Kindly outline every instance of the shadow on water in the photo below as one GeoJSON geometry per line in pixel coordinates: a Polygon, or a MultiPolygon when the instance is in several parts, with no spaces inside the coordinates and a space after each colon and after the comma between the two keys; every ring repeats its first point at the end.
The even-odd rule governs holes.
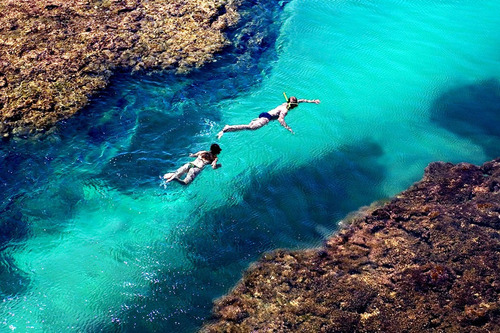
{"type": "Polygon", "coordinates": [[[10,242],[14,242],[27,236],[29,230],[28,225],[22,214],[20,207],[24,195],[20,194],[13,198],[0,209],[0,216],[2,217],[0,221],[0,281],[3,281],[0,285],[0,298],[11,297],[24,291],[28,283],[28,279],[26,275],[19,271],[9,256],[5,256],[2,252],[5,251],[6,247],[10,242]]]}
{"type": "Polygon", "coordinates": [[[147,332],[159,331],[182,332],[194,332],[210,315],[213,299],[219,297],[236,283],[244,269],[263,252],[278,248],[292,248],[314,246],[337,228],[336,223],[350,212],[383,197],[380,186],[386,176],[378,158],[383,154],[381,147],[372,142],[362,141],[330,153],[306,167],[284,173],[269,175],[259,170],[252,170],[246,174],[249,184],[242,193],[237,194],[239,199],[234,205],[206,212],[201,216],[191,216],[197,221],[190,227],[180,227],[167,237],[169,243],[180,244],[190,262],[184,270],[164,270],[158,274],[160,281],[152,287],[152,296],[146,298],[127,314],[120,327],[125,331],[134,331],[138,329],[147,332]],[[155,313],[156,320],[150,323],[146,318],[148,313],[155,313]]]}
{"type": "Polygon", "coordinates": [[[42,165],[51,158],[42,156],[33,156],[28,152],[21,149],[16,145],[10,145],[11,149],[1,149],[0,152],[0,297],[4,298],[9,297],[14,297],[25,290],[28,283],[28,279],[26,275],[19,271],[8,254],[7,248],[13,247],[28,236],[30,231],[29,224],[23,213],[26,199],[30,197],[30,188],[38,178],[42,178],[46,175],[42,168],[35,167],[38,165],[42,165]],[[19,172],[22,170],[27,170],[24,172],[19,172]]]}
{"type": "Polygon", "coordinates": [[[26,223],[23,219],[22,213],[19,207],[19,202],[22,201],[22,195],[18,195],[10,200],[5,206],[7,206],[0,210],[0,215],[2,216],[2,220],[0,222],[0,250],[7,243],[11,240],[19,239],[26,236],[28,233],[28,227],[26,223]]]}
{"type": "Polygon", "coordinates": [[[434,103],[431,110],[431,120],[450,131],[470,140],[475,144],[482,147],[488,158],[492,159],[500,156],[500,132],[498,125],[500,122],[500,82],[496,79],[490,79],[475,84],[462,86],[448,91],[441,95],[434,103]]]}

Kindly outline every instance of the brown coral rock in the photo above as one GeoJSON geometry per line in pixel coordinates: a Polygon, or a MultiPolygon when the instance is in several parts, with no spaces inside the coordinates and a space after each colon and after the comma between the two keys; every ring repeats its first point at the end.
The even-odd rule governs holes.
{"type": "Polygon", "coordinates": [[[1,136],[8,137],[11,133],[18,134],[45,130],[60,120],[69,117],[86,105],[93,94],[107,85],[109,78],[116,68],[148,69],[157,70],[175,68],[181,71],[204,64],[212,59],[214,53],[221,50],[227,42],[221,30],[237,21],[236,2],[232,0],[81,0],[75,1],[53,0],[37,0],[27,1],[7,0],[0,3],[0,112],[1,136]]]}
{"type": "Polygon", "coordinates": [[[281,250],[266,255],[249,269],[242,280],[229,295],[215,301],[214,320],[202,328],[204,332],[500,332],[500,159],[486,163],[480,167],[469,164],[432,163],[427,168],[423,179],[385,205],[373,209],[362,217],[355,217],[353,221],[328,240],[322,248],[292,252],[281,250]]]}

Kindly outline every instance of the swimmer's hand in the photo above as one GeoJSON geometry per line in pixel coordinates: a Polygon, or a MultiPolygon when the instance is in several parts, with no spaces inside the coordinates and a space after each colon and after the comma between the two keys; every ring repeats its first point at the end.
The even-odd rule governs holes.
{"type": "Polygon", "coordinates": [[[217,169],[223,166],[221,164],[217,164],[213,166],[212,165],[213,169],[217,169]]]}
{"type": "Polygon", "coordinates": [[[316,104],[319,104],[320,102],[320,100],[318,99],[311,101],[316,104]]]}

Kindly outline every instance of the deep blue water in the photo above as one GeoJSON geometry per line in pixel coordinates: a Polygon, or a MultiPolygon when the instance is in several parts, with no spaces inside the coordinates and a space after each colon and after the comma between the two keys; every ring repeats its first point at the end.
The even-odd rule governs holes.
{"type": "Polygon", "coordinates": [[[241,23],[227,34],[234,44],[217,57],[217,61],[186,75],[117,73],[108,88],[93,100],[90,106],[73,118],[60,124],[55,133],[45,138],[5,141],[0,148],[0,330],[65,331],[194,332],[210,314],[213,299],[227,292],[237,282],[245,268],[265,251],[283,247],[296,249],[320,244],[346,214],[374,201],[391,197],[421,178],[425,166],[433,160],[480,163],[500,155],[500,69],[499,4],[490,0],[480,4],[469,1],[389,1],[381,5],[366,1],[295,1],[286,2],[262,1],[243,5],[241,23]],[[224,124],[244,123],[283,102],[283,92],[303,98],[321,98],[321,105],[303,104],[286,118],[296,134],[292,135],[276,122],[254,132],[227,133],[220,141],[222,169],[205,171],[187,188],[175,183],[165,186],[158,177],[190,160],[188,154],[208,147],[224,124]]]}

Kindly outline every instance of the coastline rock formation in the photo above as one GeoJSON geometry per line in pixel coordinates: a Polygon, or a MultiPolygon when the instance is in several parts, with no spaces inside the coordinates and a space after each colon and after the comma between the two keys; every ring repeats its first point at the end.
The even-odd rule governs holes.
{"type": "Polygon", "coordinates": [[[221,50],[227,43],[222,30],[238,21],[237,2],[232,0],[80,0],[76,1],[54,0],[37,0],[27,1],[7,0],[0,3],[0,136],[7,139],[11,134],[23,135],[47,130],[59,120],[68,118],[87,104],[91,96],[106,85],[114,70],[121,68],[158,70],[175,68],[181,71],[204,64],[212,59],[214,53],[221,50]]]}
{"type": "Polygon", "coordinates": [[[213,321],[202,328],[203,332],[429,332],[500,332],[500,158],[480,166],[468,164],[432,163],[426,169],[423,179],[387,203],[370,209],[362,215],[353,217],[339,232],[326,241],[322,248],[300,251],[279,250],[265,255],[260,261],[252,266],[232,292],[216,301],[213,321]]]}

